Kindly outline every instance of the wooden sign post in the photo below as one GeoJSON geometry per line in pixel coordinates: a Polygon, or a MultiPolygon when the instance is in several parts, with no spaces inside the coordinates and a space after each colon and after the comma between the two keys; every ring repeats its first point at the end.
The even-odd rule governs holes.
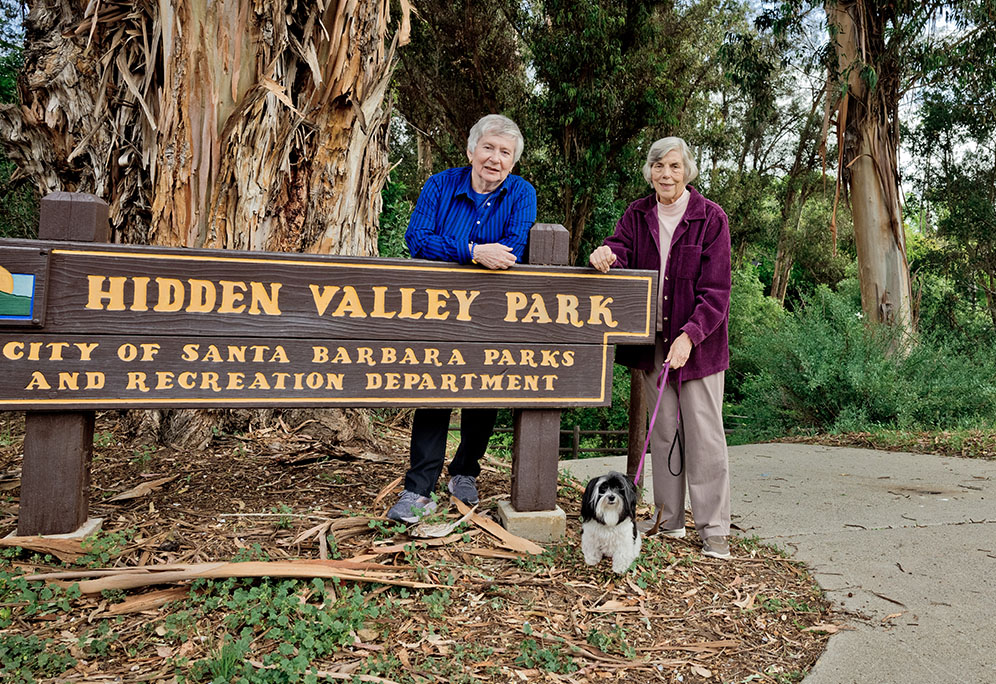
{"type": "MultiPolygon", "coordinates": [[[[17,534],[23,536],[50,533],[68,533],[80,528],[87,520],[89,503],[90,473],[95,416],[94,410],[56,412],[28,411],[25,416],[25,434],[17,534]]],[[[40,205],[39,238],[43,240],[70,240],[82,242],[106,242],[110,237],[107,203],[91,195],[57,192],[42,198],[40,205]]]]}
{"type": "Polygon", "coordinates": [[[43,199],[41,240],[0,240],[0,409],[28,411],[18,534],[51,534],[75,531],[86,519],[94,409],[182,407],[508,407],[516,410],[511,503],[516,512],[555,509],[560,412],[562,407],[607,405],[611,400],[613,344],[647,344],[652,338],[657,273],[614,269],[610,275],[566,266],[568,236],[562,226],[536,225],[530,235],[529,262],[504,272],[433,261],[165,248],[107,244],[107,207],[94,197],[58,193],[43,199]]]}

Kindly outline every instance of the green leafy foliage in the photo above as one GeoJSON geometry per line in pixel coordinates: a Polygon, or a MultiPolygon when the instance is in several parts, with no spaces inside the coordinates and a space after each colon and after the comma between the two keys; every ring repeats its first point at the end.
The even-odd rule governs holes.
{"type": "Polygon", "coordinates": [[[786,317],[777,328],[745,345],[742,368],[745,376],[736,412],[744,417],[733,441],[764,439],[797,433],[863,431],[873,426],[914,429],[942,429],[948,426],[970,427],[990,425],[996,412],[996,384],[993,380],[996,361],[991,352],[980,352],[976,357],[952,356],[945,348],[923,341],[914,344],[907,341],[894,353],[897,343],[884,328],[867,326],[852,299],[821,286],[799,309],[786,317]]]}

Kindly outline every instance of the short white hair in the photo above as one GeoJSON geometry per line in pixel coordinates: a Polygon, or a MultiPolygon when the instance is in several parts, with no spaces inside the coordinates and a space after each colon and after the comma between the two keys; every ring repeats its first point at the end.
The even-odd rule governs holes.
{"type": "Polygon", "coordinates": [[[665,137],[654,142],[648,152],[647,159],[642,169],[645,180],[652,185],[651,172],[651,167],[674,149],[680,150],[685,171],[684,183],[689,183],[697,177],[698,173],[697,165],[689,147],[681,137],[665,137]]]}
{"type": "Polygon", "coordinates": [[[483,117],[471,128],[467,142],[467,153],[473,154],[480,139],[486,135],[496,135],[514,138],[515,143],[514,163],[517,163],[522,153],[524,146],[524,140],[519,128],[510,118],[498,114],[492,114],[483,117]]]}

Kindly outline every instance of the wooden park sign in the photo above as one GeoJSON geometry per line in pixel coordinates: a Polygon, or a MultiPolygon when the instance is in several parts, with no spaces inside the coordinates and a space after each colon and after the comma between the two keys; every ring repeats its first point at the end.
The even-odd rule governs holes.
{"type": "MultiPolygon", "coordinates": [[[[530,264],[503,271],[431,261],[209,250],[191,250],[103,244],[88,221],[107,221],[94,199],[60,192],[43,200],[41,240],[0,240],[0,410],[87,411],[98,408],[334,406],[478,406],[551,409],[562,407],[609,404],[611,397],[613,345],[651,342],[657,275],[648,271],[616,271],[606,276],[589,269],[530,264]]],[[[534,260],[562,237],[560,227],[546,226],[532,232],[530,250],[534,260]]]]}

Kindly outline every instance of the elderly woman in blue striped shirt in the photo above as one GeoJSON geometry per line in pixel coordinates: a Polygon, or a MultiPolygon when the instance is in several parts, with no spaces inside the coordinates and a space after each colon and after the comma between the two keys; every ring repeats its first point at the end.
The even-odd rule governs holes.
{"type": "MultiPolygon", "coordinates": [[[[448,169],[429,178],[423,187],[411,217],[405,238],[412,257],[479,265],[492,270],[507,269],[522,260],[530,228],[535,222],[537,210],[536,193],[532,185],[510,172],[521,156],[524,144],[520,130],[512,120],[500,115],[488,115],[479,120],[470,131],[467,143],[468,166],[448,169]]],[[[416,409],[414,414],[410,450],[410,463],[401,497],[388,513],[390,519],[412,523],[435,510],[436,505],[430,496],[442,471],[451,409],[416,409]]],[[[480,474],[479,460],[485,451],[494,427],[498,410],[464,408],[461,413],[461,441],[449,468],[448,492],[471,506],[479,501],[475,478],[480,474]]]]}

